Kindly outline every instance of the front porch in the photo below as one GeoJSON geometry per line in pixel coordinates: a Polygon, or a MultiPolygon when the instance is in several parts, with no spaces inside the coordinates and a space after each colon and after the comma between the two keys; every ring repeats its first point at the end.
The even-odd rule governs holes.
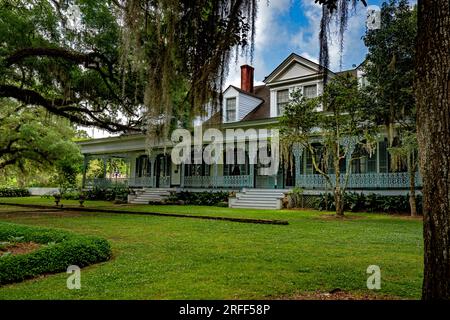
{"type": "MultiPolygon", "coordinates": [[[[290,189],[294,187],[298,187],[305,190],[330,190],[333,186],[327,185],[325,178],[313,169],[311,154],[301,149],[294,150],[292,161],[282,162],[276,175],[269,176],[261,174],[263,166],[259,164],[250,164],[247,146],[245,152],[245,164],[175,164],[171,161],[170,148],[155,147],[150,154],[141,148],[146,142],[139,136],[112,139],[108,139],[105,143],[95,142],[101,146],[90,147],[95,141],[89,142],[83,147],[85,156],[83,182],[83,188],[90,188],[97,186],[108,188],[116,185],[120,185],[132,188],[174,188],[178,190],[240,190],[244,188],[267,189],[290,189]],[[97,160],[101,167],[94,170],[89,170],[92,160],[97,160]],[[127,146],[134,146],[132,150],[124,148],[125,142],[127,146]]],[[[410,177],[406,170],[394,171],[390,164],[390,157],[387,147],[386,140],[380,140],[374,154],[369,155],[360,151],[357,161],[353,161],[349,164],[343,159],[341,170],[341,184],[344,185],[345,171],[352,170],[346,186],[349,191],[367,191],[378,192],[390,190],[406,193],[409,189],[410,177]]],[[[415,187],[420,190],[422,183],[420,175],[416,172],[415,179],[415,187]]],[[[324,168],[329,174],[332,182],[335,178],[332,167],[324,168]]],[[[317,162],[324,161],[319,158],[317,162]]]]}

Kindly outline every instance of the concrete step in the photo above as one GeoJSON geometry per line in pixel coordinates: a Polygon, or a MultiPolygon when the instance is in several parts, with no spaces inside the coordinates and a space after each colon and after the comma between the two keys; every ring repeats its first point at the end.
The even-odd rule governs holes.
{"type": "Polygon", "coordinates": [[[262,195],[244,194],[238,194],[237,193],[236,198],[240,199],[257,200],[261,199],[264,200],[271,200],[282,199],[284,196],[285,195],[281,196],[275,195],[277,196],[267,195],[262,195]]]}
{"type": "Polygon", "coordinates": [[[274,210],[278,209],[277,206],[273,205],[267,205],[249,204],[234,204],[236,205],[232,205],[231,208],[238,208],[255,209],[269,209],[274,210]]]}
{"type": "Polygon", "coordinates": [[[276,203],[278,202],[269,200],[270,201],[264,200],[239,200],[235,203],[240,204],[253,204],[270,205],[276,205],[276,203]]]}

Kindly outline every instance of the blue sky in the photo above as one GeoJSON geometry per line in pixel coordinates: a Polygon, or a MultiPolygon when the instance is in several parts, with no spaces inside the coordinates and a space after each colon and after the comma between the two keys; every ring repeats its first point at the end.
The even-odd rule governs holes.
{"type": "MultiPolygon", "coordinates": [[[[255,80],[258,84],[291,53],[294,52],[317,62],[319,54],[319,42],[318,38],[321,12],[321,7],[312,0],[270,0],[267,6],[267,0],[259,0],[259,9],[256,24],[256,44],[254,60],[252,64],[255,68],[255,80]]],[[[343,59],[343,69],[350,69],[353,64],[357,65],[362,62],[367,51],[361,38],[365,32],[366,7],[358,3],[356,9],[349,18],[348,29],[345,33],[343,59]]],[[[330,47],[330,66],[333,71],[339,71],[339,52],[335,28],[331,28],[332,43],[330,47]]],[[[240,64],[251,63],[250,58],[241,57],[237,65],[231,63],[227,84],[240,85],[240,64]]],[[[368,0],[368,5],[374,5],[381,6],[382,0],[368,0]]]]}

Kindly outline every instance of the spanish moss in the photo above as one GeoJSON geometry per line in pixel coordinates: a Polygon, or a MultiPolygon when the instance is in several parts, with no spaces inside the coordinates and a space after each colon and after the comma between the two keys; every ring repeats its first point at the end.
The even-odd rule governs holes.
{"type": "Polygon", "coordinates": [[[130,65],[133,72],[142,74],[144,81],[143,91],[145,110],[144,116],[148,135],[154,137],[167,137],[171,130],[177,127],[189,126],[195,117],[204,116],[211,107],[216,111],[220,105],[221,93],[232,53],[236,49],[236,56],[240,54],[248,56],[253,60],[255,36],[255,22],[257,10],[257,0],[223,0],[219,1],[207,0],[127,0],[123,2],[122,66],[130,65]]]}

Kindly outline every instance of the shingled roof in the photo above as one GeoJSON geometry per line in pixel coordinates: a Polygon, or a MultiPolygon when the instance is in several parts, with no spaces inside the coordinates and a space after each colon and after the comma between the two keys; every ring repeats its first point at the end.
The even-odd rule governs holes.
{"type": "Polygon", "coordinates": [[[270,91],[267,85],[261,85],[259,86],[255,86],[254,89],[254,95],[263,100],[259,105],[244,117],[241,121],[259,120],[263,119],[270,118],[270,91]]]}

